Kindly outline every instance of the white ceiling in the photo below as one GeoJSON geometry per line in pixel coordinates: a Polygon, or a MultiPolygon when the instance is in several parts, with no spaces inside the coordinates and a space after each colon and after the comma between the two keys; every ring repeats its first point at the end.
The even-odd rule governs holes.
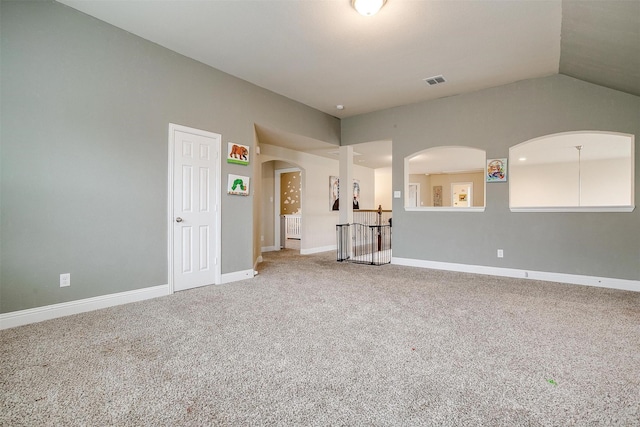
{"type": "Polygon", "coordinates": [[[485,169],[486,154],[484,150],[465,147],[448,146],[428,149],[408,160],[408,174],[445,174],[475,172],[481,172],[485,169]]]}
{"type": "MultiPolygon", "coordinates": [[[[361,17],[351,6],[350,0],[57,0],[66,5],[215,68],[339,118],[483,89],[521,80],[555,74],[560,72],[600,84],[623,82],[630,93],[640,94],[640,20],[640,2],[533,0],[390,0],[375,17],[361,17]],[[447,83],[429,87],[422,79],[442,74],[447,83]],[[345,105],[343,111],[336,108],[337,104],[345,105]],[[622,54],[614,54],[620,45],[622,54]]],[[[364,166],[379,167],[381,157],[391,158],[390,142],[378,142],[374,145],[355,148],[363,156],[355,156],[364,166]]],[[[303,138],[274,130],[262,129],[265,142],[305,150],[310,143],[303,138]]]]}
{"type": "Polygon", "coordinates": [[[561,19],[561,1],[424,1],[390,0],[375,17],[363,17],[352,8],[350,0],[259,0],[211,1],[107,0],[58,0],[63,3],[172,50],[267,89],[340,118],[397,106],[496,86],[520,80],[554,74],[559,71],[561,19]],[[448,81],[444,84],[430,87],[422,79],[441,74],[448,81]],[[338,104],[346,106],[342,111],[335,109],[338,104]]]}

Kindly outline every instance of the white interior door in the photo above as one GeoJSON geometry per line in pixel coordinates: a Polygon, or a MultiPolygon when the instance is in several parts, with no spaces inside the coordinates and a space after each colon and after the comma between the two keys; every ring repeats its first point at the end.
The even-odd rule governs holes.
{"type": "Polygon", "coordinates": [[[177,291],[220,282],[219,254],[220,246],[220,157],[221,135],[173,125],[170,129],[170,146],[173,141],[172,201],[171,232],[172,277],[173,290],[177,291]]]}

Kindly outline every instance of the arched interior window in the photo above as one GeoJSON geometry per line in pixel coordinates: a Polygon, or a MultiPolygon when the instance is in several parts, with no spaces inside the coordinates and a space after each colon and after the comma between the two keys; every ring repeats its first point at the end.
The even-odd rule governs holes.
{"type": "Polygon", "coordinates": [[[483,211],[485,204],[485,175],[484,171],[486,159],[486,151],[475,148],[454,146],[433,147],[405,157],[405,201],[404,205],[406,210],[446,210],[469,211],[483,211]]]}
{"type": "Polygon", "coordinates": [[[509,153],[509,175],[510,207],[512,211],[632,211],[634,207],[634,136],[626,134],[599,132],[572,132],[545,136],[522,143],[510,148],[509,153]]]}

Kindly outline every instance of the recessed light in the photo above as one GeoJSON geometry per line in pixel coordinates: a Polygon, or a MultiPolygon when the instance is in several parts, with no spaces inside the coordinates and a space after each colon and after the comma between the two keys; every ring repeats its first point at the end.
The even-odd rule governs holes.
{"type": "Polygon", "coordinates": [[[528,159],[525,157],[521,157],[517,160],[521,161],[525,161],[528,159]]]}
{"type": "Polygon", "coordinates": [[[340,104],[338,104],[337,106],[336,104],[336,109],[341,110],[345,109],[344,108],[344,105],[340,104]]]}

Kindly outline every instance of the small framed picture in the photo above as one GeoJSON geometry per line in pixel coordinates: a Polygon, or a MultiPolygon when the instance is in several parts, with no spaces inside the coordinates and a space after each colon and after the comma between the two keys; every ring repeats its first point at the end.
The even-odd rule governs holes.
{"type": "Polygon", "coordinates": [[[486,182],[507,182],[507,158],[500,158],[496,159],[487,159],[486,178],[486,182]]]}
{"type": "Polygon", "coordinates": [[[249,177],[230,174],[228,176],[228,194],[232,195],[249,196],[249,177]]]}
{"type": "Polygon", "coordinates": [[[329,189],[330,201],[329,205],[331,210],[335,211],[339,210],[339,178],[336,176],[330,176],[329,183],[329,189]]]}
{"type": "Polygon", "coordinates": [[[244,145],[237,144],[232,142],[228,143],[227,163],[230,163],[244,165],[249,165],[249,147],[244,145]]]}
{"type": "MultiPolygon", "coordinates": [[[[329,183],[330,205],[332,211],[339,211],[339,177],[334,176],[330,176],[329,183]]],[[[359,209],[360,191],[360,179],[353,179],[353,209],[359,209]]]]}
{"type": "Polygon", "coordinates": [[[433,186],[433,205],[434,207],[438,206],[442,206],[442,201],[443,193],[442,185],[437,185],[439,186],[433,186]]]}

